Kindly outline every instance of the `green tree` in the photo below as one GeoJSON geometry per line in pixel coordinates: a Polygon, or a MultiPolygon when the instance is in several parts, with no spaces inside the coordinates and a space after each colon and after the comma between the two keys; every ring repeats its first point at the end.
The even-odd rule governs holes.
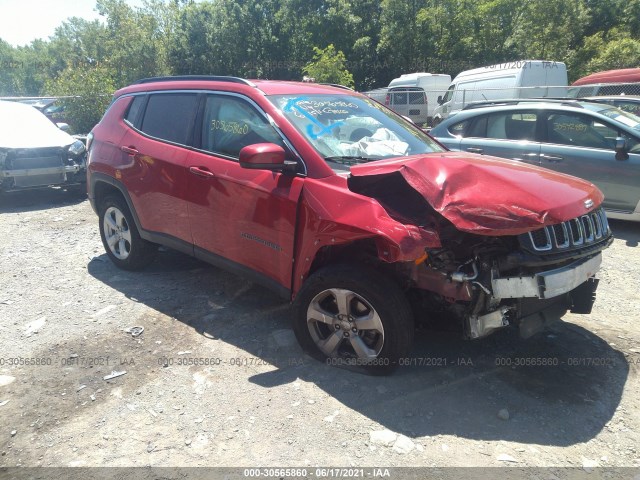
{"type": "Polygon", "coordinates": [[[640,67],[640,41],[630,38],[622,38],[608,42],[601,51],[596,54],[588,63],[587,68],[590,72],[595,72],[605,70],[640,67]]]}
{"type": "Polygon", "coordinates": [[[95,68],[76,68],[70,67],[60,73],[57,78],[46,82],[45,91],[47,95],[68,97],[63,100],[70,123],[75,133],[87,133],[97,124],[110,102],[111,96],[115,90],[114,81],[108,68],[99,66],[95,68]]]}
{"type": "Polygon", "coordinates": [[[353,88],[354,84],[353,77],[346,67],[346,57],[342,51],[336,51],[335,46],[331,44],[324,49],[313,47],[314,55],[312,61],[307,64],[303,69],[303,73],[315,79],[316,82],[323,83],[333,83],[342,85],[353,88]]]}

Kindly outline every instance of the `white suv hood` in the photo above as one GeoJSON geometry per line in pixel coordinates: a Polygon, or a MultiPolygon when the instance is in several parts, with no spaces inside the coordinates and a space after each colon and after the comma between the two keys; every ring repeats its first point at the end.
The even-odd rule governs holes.
{"type": "Polygon", "coordinates": [[[12,149],[23,148],[65,147],[74,143],[75,139],[65,132],[61,130],[43,114],[31,106],[14,102],[0,101],[0,148],[12,149]]]}

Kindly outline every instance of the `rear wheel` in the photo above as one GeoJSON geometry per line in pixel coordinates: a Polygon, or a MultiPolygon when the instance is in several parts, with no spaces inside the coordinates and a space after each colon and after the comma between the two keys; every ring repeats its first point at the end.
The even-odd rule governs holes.
{"type": "Polygon", "coordinates": [[[126,202],[120,196],[110,196],[104,198],[100,205],[99,213],[101,238],[106,252],[115,265],[126,270],[138,270],[149,264],[154,258],[158,246],[141,238],[126,202]]]}
{"type": "Polygon", "coordinates": [[[397,284],[376,270],[353,265],[334,265],[320,270],[310,277],[298,294],[294,303],[293,329],[300,344],[312,356],[331,365],[339,366],[371,374],[388,374],[397,367],[400,359],[409,353],[413,337],[414,326],[412,313],[407,299],[397,284]]]}

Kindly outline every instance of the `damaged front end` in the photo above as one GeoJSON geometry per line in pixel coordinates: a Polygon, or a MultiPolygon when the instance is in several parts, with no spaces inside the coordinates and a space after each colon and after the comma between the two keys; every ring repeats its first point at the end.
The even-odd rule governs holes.
{"type": "Polygon", "coordinates": [[[456,165],[459,157],[454,157],[451,164],[420,161],[401,165],[392,163],[384,167],[354,168],[348,186],[352,191],[377,199],[392,218],[437,232],[441,247],[426,247],[422,256],[410,262],[402,261],[389,265],[395,277],[403,282],[412,302],[416,319],[429,322],[441,320],[461,326],[466,338],[480,338],[509,325],[518,327],[522,337],[529,337],[560,318],[569,310],[575,313],[590,313],[594,301],[597,282],[595,275],[601,264],[601,251],[610,245],[613,239],[604,210],[598,207],[603,197],[593,185],[571,177],[559,176],[542,169],[521,169],[508,163],[497,164],[494,171],[489,171],[486,164],[456,165]],[[528,175],[536,180],[530,188],[517,190],[515,186],[522,183],[522,175],[528,175]],[[491,198],[505,197],[505,191],[512,201],[493,204],[491,198]],[[439,175],[441,189],[428,182],[430,178],[436,179],[439,175]],[[498,177],[511,178],[510,182],[495,182],[498,177]],[[427,175],[425,170],[432,170],[433,175],[427,175]]]}
{"type": "Polygon", "coordinates": [[[575,313],[590,313],[594,301],[597,281],[594,277],[601,264],[601,251],[613,241],[603,209],[598,209],[588,214],[569,221],[516,236],[494,237],[455,233],[452,228],[443,233],[442,243],[446,248],[426,250],[424,258],[417,262],[396,264],[397,271],[402,276],[409,279],[414,299],[421,305],[422,316],[458,321],[462,326],[466,338],[480,338],[500,328],[513,324],[519,328],[521,336],[529,337],[560,318],[569,310],[575,313]]]}
{"type": "Polygon", "coordinates": [[[86,153],[84,144],[78,140],[69,146],[59,147],[0,149],[0,191],[7,191],[52,185],[79,183],[86,181],[86,153]]]}

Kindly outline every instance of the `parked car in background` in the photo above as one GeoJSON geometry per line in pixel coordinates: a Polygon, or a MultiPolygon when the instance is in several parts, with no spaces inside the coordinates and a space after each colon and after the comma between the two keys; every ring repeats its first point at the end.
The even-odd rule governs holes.
{"type": "Polygon", "coordinates": [[[572,84],[568,91],[568,97],[581,98],[593,96],[620,95],[640,95],[640,68],[610,70],[594,73],[579,79],[572,84]]]}
{"type": "Polygon", "coordinates": [[[31,106],[15,102],[0,101],[0,191],[9,191],[25,188],[76,183],[84,183],[86,179],[86,151],[83,143],[60,129],[43,114],[31,106]]]}
{"type": "Polygon", "coordinates": [[[568,83],[566,65],[561,62],[536,60],[518,60],[474,69],[461,72],[455,77],[444,96],[438,99],[438,106],[434,112],[434,126],[451,115],[456,113],[469,104],[474,102],[510,98],[558,97],[566,95],[568,83]]]}
{"type": "Polygon", "coordinates": [[[583,178],[597,185],[605,195],[604,206],[611,218],[640,221],[640,117],[605,104],[570,100],[540,100],[508,101],[473,105],[431,130],[430,134],[449,148],[460,151],[497,156],[535,165],[583,178]]]}
{"type": "Polygon", "coordinates": [[[581,100],[608,104],[614,106],[637,116],[640,116],[640,96],[620,95],[613,95],[609,96],[602,96],[581,98],[581,100]]]}
{"type": "Polygon", "coordinates": [[[88,138],[88,191],[107,256],[120,268],[134,270],[150,264],[159,243],[249,277],[293,302],[293,329],[304,350],[325,362],[383,374],[398,366],[409,352],[416,323],[440,317],[455,325],[466,338],[479,338],[511,325],[529,337],[567,312],[588,313],[593,303],[602,251],[613,241],[601,203],[603,195],[592,183],[525,164],[447,150],[415,126],[366,96],[344,89],[315,84],[242,79],[233,77],[188,76],[146,79],[116,92],[108,110],[88,138]]]}

